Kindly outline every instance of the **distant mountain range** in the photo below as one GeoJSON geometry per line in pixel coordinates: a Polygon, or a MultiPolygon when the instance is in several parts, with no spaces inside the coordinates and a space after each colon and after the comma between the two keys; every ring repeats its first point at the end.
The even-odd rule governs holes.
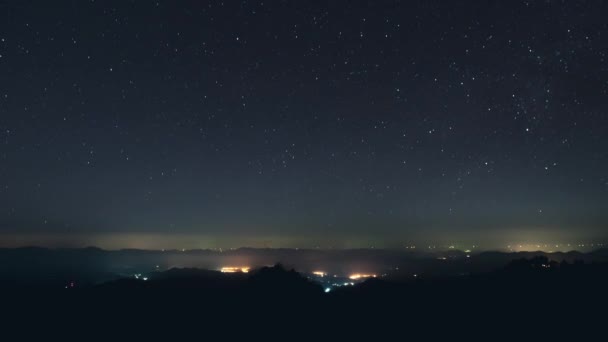
{"type": "Polygon", "coordinates": [[[495,252],[466,253],[462,251],[454,250],[426,252],[414,252],[410,250],[374,249],[323,250],[315,249],[267,249],[245,248],[225,250],[168,250],[164,251],[128,249],[112,251],[104,250],[95,247],[50,249],[38,247],[24,247],[9,249],[0,249],[0,279],[6,284],[16,284],[32,286],[42,283],[52,286],[62,287],[69,282],[80,284],[95,284],[122,278],[132,278],[138,275],[164,271],[174,268],[194,268],[212,270],[219,270],[223,267],[248,267],[253,268],[281,263],[302,273],[322,272],[329,275],[344,276],[355,273],[401,276],[416,274],[428,276],[445,276],[486,272],[501,268],[513,260],[538,256],[545,256],[552,260],[573,262],[577,260],[588,263],[608,261],[608,249],[602,249],[587,253],[573,252],[562,253],[526,252],[511,253],[495,252]]]}

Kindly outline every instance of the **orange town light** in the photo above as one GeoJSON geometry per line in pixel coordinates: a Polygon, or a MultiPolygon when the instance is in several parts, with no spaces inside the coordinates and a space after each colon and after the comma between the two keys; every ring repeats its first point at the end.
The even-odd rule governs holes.
{"type": "Polygon", "coordinates": [[[248,273],[250,269],[250,267],[222,267],[221,270],[221,272],[226,273],[235,273],[237,272],[248,273]]]}
{"type": "Polygon", "coordinates": [[[374,278],[377,276],[374,274],[363,274],[355,273],[350,275],[349,278],[353,280],[356,280],[364,278],[374,278]]]}

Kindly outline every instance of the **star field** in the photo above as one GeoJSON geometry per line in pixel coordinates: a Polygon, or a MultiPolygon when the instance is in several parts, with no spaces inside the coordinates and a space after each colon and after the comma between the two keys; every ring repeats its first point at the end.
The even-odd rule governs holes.
{"type": "Polygon", "coordinates": [[[0,4],[0,232],[4,234],[102,234],[119,233],[198,234],[212,239],[219,236],[265,242],[277,237],[300,241],[376,241],[381,245],[398,244],[416,238],[468,237],[481,242],[489,236],[605,237],[608,220],[608,28],[608,4],[601,1],[459,1],[376,1],[372,2],[326,1],[168,1],[146,2],[127,1],[29,2],[10,1],[0,4]]]}

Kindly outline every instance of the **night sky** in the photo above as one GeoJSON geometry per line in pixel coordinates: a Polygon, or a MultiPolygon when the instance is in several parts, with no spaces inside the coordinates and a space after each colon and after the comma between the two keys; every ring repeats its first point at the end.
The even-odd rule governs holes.
{"type": "Polygon", "coordinates": [[[301,247],[398,246],[416,240],[519,241],[563,241],[604,238],[608,230],[608,1],[87,1],[0,1],[0,232],[4,245],[98,244],[107,247],[202,247],[243,246],[301,247]]]}

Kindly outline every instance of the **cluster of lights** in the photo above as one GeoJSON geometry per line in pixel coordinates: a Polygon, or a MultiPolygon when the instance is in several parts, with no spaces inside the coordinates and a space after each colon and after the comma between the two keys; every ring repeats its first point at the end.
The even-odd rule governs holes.
{"type": "MultiPolygon", "coordinates": [[[[354,286],[355,283],[353,282],[344,282],[343,284],[335,283],[334,283],[331,285],[335,287],[348,286],[354,286]]],[[[328,287],[324,290],[326,294],[332,290],[332,287],[328,287]]]]}
{"type": "Polygon", "coordinates": [[[604,243],[586,243],[572,244],[568,243],[558,244],[541,244],[529,243],[525,243],[520,245],[508,245],[507,248],[512,252],[517,251],[538,250],[542,250],[548,253],[553,253],[561,248],[564,249],[577,248],[593,248],[604,247],[604,243]]]}
{"type": "Polygon", "coordinates": [[[515,248],[519,248],[520,249],[530,247],[530,246],[538,248],[538,249],[543,248],[549,248],[556,247],[554,248],[567,247],[603,247],[604,245],[603,243],[573,244],[568,243],[566,244],[530,244],[510,245],[506,246],[511,250],[515,248]]]}
{"type": "MultiPolygon", "coordinates": [[[[439,249],[447,247],[447,249],[453,250],[459,248],[459,246],[455,245],[451,244],[453,245],[441,246],[440,245],[439,249]]],[[[406,244],[405,249],[414,249],[417,247],[414,245],[407,245],[406,244]]],[[[430,249],[438,249],[437,245],[428,245],[427,248],[430,249]]],[[[479,246],[475,245],[472,245],[472,249],[476,248],[479,246]]]]}
{"type": "Polygon", "coordinates": [[[250,269],[250,267],[222,267],[221,270],[222,273],[235,273],[237,272],[248,273],[250,269]]]}
{"type": "Polygon", "coordinates": [[[313,271],[315,272],[311,272],[315,275],[320,277],[324,277],[328,274],[327,273],[320,271],[313,271]]]}
{"type": "Polygon", "coordinates": [[[135,279],[140,279],[146,281],[149,279],[146,277],[142,277],[142,275],[140,274],[134,274],[135,279]]]}

